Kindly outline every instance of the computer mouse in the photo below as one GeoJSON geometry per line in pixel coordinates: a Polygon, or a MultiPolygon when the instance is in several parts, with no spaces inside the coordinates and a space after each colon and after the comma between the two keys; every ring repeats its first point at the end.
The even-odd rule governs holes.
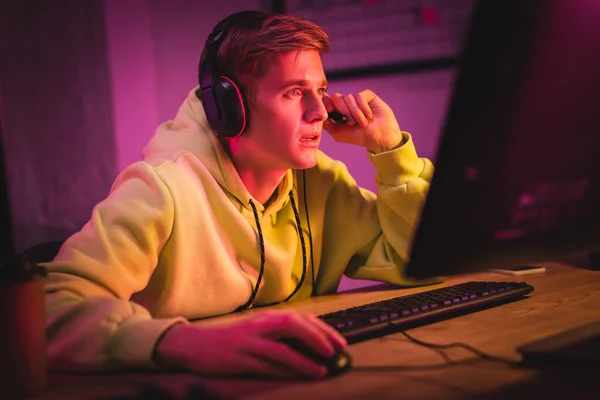
{"type": "Polygon", "coordinates": [[[321,364],[327,368],[327,376],[329,377],[338,375],[346,371],[351,367],[352,361],[350,355],[345,351],[341,349],[336,349],[334,355],[328,358],[317,353],[299,340],[294,338],[284,338],[279,341],[284,343],[296,351],[307,356],[321,364]]]}

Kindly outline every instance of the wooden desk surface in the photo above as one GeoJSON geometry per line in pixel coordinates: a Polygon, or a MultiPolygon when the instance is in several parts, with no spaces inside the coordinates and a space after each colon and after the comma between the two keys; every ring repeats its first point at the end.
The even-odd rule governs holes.
{"type": "MultiPolygon", "coordinates": [[[[445,362],[439,352],[412,343],[399,333],[351,345],[348,350],[353,358],[354,369],[338,377],[315,382],[236,379],[214,379],[185,374],[152,373],[81,376],[50,373],[47,393],[34,399],[133,399],[143,385],[154,384],[171,394],[172,398],[182,399],[190,385],[201,385],[217,395],[203,397],[209,399],[391,399],[466,399],[477,398],[492,399],[539,398],[600,399],[600,386],[593,378],[600,379],[600,369],[584,368],[569,365],[539,369],[509,366],[505,364],[478,359],[474,354],[458,347],[445,352],[457,365],[447,364],[441,368],[421,369],[417,366],[439,365],[445,362]],[[389,369],[376,369],[387,365],[389,369]],[[377,366],[369,371],[368,366],[377,366]]],[[[592,271],[558,263],[546,264],[547,274],[517,277],[488,273],[479,273],[450,278],[444,284],[414,289],[396,289],[386,284],[286,305],[278,305],[271,308],[292,308],[302,312],[320,314],[370,302],[472,280],[511,281],[526,281],[535,287],[534,292],[527,299],[409,330],[418,339],[440,344],[461,341],[486,353],[520,361],[521,357],[516,349],[523,344],[574,328],[600,319],[600,271],[592,271]]],[[[214,318],[201,323],[214,323],[214,318]]]]}

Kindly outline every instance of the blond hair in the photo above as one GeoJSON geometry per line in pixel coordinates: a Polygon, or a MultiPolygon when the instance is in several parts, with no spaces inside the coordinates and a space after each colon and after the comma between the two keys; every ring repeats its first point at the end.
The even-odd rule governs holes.
{"type": "Polygon", "coordinates": [[[327,34],[321,27],[305,19],[291,15],[275,13],[254,16],[241,20],[230,27],[222,44],[217,54],[217,60],[220,72],[232,77],[239,82],[243,82],[255,77],[263,76],[267,71],[268,62],[273,57],[285,53],[304,50],[315,50],[321,53],[328,52],[330,48],[330,42],[327,34]]]}

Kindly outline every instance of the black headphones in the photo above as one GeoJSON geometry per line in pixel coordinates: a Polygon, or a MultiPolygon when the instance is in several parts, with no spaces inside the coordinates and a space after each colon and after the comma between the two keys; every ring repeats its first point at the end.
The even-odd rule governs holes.
{"type": "Polygon", "coordinates": [[[248,110],[242,89],[233,79],[221,74],[217,59],[217,53],[229,29],[232,25],[250,17],[263,17],[267,15],[257,11],[244,11],[230,15],[217,24],[208,37],[200,59],[198,77],[200,87],[196,92],[196,96],[201,99],[208,122],[217,135],[226,138],[232,138],[240,136],[244,131],[248,123],[248,110]]]}

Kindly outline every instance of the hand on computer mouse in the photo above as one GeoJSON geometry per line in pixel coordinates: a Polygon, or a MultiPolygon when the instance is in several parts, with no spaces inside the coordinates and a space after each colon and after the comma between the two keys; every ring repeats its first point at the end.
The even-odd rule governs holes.
{"type": "Polygon", "coordinates": [[[352,361],[350,356],[344,349],[336,348],[335,353],[330,356],[324,356],[317,353],[303,342],[295,338],[284,338],[280,340],[294,350],[327,368],[327,376],[333,376],[341,374],[350,368],[352,361]]]}
{"type": "Polygon", "coordinates": [[[220,376],[250,375],[289,379],[306,378],[323,378],[331,374],[330,368],[314,357],[299,352],[287,344],[284,340],[296,340],[300,342],[313,353],[325,359],[330,359],[346,347],[347,343],[343,336],[333,328],[314,316],[292,312],[268,310],[249,314],[245,317],[218,322],[207,326],[184,324],[177,324],[170,328],[156,346],[157,361],[166,369],[186,370],[205,375],[220,376]]]}

